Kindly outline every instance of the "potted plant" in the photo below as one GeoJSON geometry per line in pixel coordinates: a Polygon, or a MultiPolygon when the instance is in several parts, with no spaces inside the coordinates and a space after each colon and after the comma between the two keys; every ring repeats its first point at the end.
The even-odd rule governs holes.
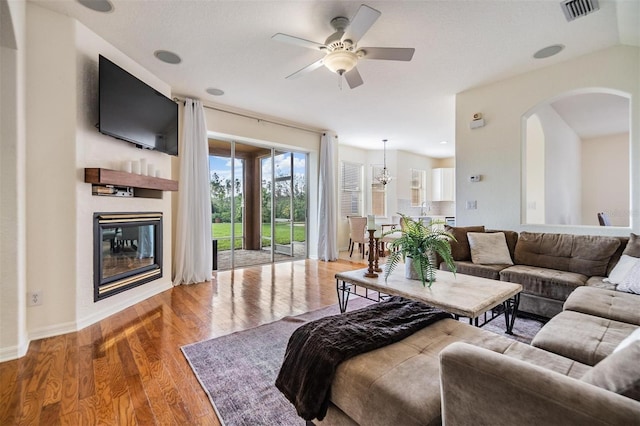
{"type": "Polygon", "coordinates": [[[456,241],[453,235],[436,227],[443,222],[434,221],[426,225],[422,220],[414,220],[407,216],[400,214],[403,225],[400,231],[395,230],[384,233],[383,237],[394,233],[399,234],[389,245],[390,253],[386,262],[385,281],[403,258],[405,263],[407,277],[421,280],[424,285],[430,287],[435,279],[435,271],[437,270],[436,255],[440,256],[454,274],[456,269],[451,252],[450,240],[456,241]],[[411,273],[416,274],[411,277],[411,273]]]}

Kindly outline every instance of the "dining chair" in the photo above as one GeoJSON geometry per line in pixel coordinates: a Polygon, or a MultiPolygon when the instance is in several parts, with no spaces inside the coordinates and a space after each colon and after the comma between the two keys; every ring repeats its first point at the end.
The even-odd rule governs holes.
{"type": "Polygon", "coordinates": [[[598,212],[597,215],[600,226],[611,226],[611,223],[609,218],[607,214],[603,212],[598,212]]]}
{"type": "Polygon", "coordinates": [[[365,234],[365,231],[367,223],[367,217],[349,217],[350,237],[350,242],[349,247],[350,257],[352,257],[354,247],[356,243],[359,245],[359,250],[361,253],[363,259],[365,253],[367,242],[368,244],[368,238],[365,234]]]}

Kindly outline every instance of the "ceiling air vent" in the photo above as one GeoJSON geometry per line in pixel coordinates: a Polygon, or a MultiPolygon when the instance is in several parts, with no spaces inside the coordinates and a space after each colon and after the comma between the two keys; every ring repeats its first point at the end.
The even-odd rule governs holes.
{"type": "Polygon", "coordinates": [[[599,6],[598,0],[567,0],[563,2],[562,1],[561,6],[566,18],[569,22],[574,20],[577,18],[585,16],[600,9],[599,6]]]}

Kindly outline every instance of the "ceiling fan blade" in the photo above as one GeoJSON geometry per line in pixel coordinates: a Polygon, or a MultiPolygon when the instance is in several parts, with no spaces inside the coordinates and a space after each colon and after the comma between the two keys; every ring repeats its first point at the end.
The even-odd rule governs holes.
{"type": "Polygon", "coordinates": [[[415,49],[413,48],[393,48],[371,47],[364,47],[358,50],[359,52],[363,50],[364,54],[363,59],[388,60],[405,61],[409,61],[412,59],[415,49]]]}
{"type": "Polygon", "coordinates": [[[306,74],[319,68],[323,65],[324,58],[321,58],[321,59],[301,69],[286,77],[286,79],[295,79],[300,77],[306,74]]]}
{"type": "Polygon", "coordinates": [[[366,5],[362,4],[356,13],[356,14],[351,20],[342,39],[349,39],[355,44],[370,28],[380,16],[381,12],[366,5]]]}
{"type": "Polygon", "coordinates": [[[302,47],[309,48],[316,50],[322,50],[326,48],[325,45],[304,39],[284,34],[278,33],[272,36],[272,40],[300,46],[302,47]]]}
{"type": "Polygon", "coordinates": [[[353,69],[348,72],[344,74],[346,80],[350,88],[353,89],[363,84],[363,81],[361,76],[356,66],[353,69]]]}

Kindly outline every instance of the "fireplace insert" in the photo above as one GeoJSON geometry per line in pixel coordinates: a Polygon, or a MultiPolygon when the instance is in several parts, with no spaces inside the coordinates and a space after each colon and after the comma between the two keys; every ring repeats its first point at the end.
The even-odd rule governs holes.
{"type": "Polygon", "coordinates": [[[162,212],[144,212],[142,213],[94,213],[94,302],[99,300],[162,277],[162,228],[162,212]]]}

